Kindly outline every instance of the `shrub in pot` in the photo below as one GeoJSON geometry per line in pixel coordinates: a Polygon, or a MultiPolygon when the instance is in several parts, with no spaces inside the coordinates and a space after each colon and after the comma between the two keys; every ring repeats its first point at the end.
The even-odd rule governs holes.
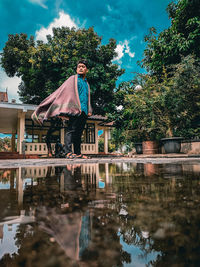
{"type": "Polygon", "coordinates": [[[161,97],[161,103],[160,110],[162,111],[163,123],[164,127],[166,130],[164,139],[162,139],[166,153],[176,153],[180,152],[181,148],[181,142],[184,138],[191,139],[196,136],[200,136],[200,124],[198,127],[200,115],[200,67],[200,65],[193,57],[189,56],[182,59],[181,63],[173,66],[173,72],[170,78],[168,78],[159,86],[164,87],[163,94],[159,97],[161,97]]]}
{"type": "MultiPolygon", "coordinates": [[[[200,67],[198,62],[192,57],[190,56],[183,59],[181,63],[170,67],[172,71],[163,71],[163,77],[157,77],[150,75],[139,75],[140,79],[140,90],[132,90],[123,96],[123,108],[120,115],[120,125],[126,133],[128,131],[131,135],[132,142],[145,141],[157,141],[163,138],[175,137],[177,143],[181,141],[180,137],[189,139],[200,135],[200,124],[199,120],[200,116],[200,67]]],[[[119,116],[115,118],[118,120],[119,116]]]]}

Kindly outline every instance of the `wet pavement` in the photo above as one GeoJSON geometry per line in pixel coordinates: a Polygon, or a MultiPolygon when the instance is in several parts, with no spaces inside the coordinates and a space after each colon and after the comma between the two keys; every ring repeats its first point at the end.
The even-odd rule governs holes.
{"type": "Polygon", "coordinates": [[[200,266],[200,159],[196,158],[165,158],[161,159],[105,158],[106,159],[74,160],[45,159],[35,160],[19,160],[0,161],[0,266],[81,266],[200,266]]]}
{"type": "Polygon", "coordinates": [[[161,164],[170,163],[176,163],[193,162],[200,163],[200,156],[196,155],[180,154],[156,154],[152,155],[135,155],[132,157],[93,157],[89,159],[72,159],[52,158],[30,159],[10,159],[0,160],[0,168],[13,168],[31,166],[60,166],[68,164],[80,164],[87,163],[85,164],[102,163],[118,163],[122,162],[145,163],[161,164]]]}

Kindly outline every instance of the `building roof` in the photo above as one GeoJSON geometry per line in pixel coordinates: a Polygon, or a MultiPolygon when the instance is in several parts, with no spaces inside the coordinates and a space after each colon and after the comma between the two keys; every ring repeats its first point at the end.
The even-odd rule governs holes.
{"type": "Polygon", "coordinates": [[[0,103],[0,108],[13,109],[21,110],[26,111],[28,110],[33,111],[36,109],[37,105],[28,104],[16,103],[11,103],[5,102],[7,103],[3,102],[5,103],[0,103]]]}
{"type": "Polygon", "coordinates": [[[88,120],[92,120],[101,121],[106,121],[107,119],[107,117],[100,115],[93,115],[89,117],[88,116],[88,120]]]}
{"type": "Polygon", "coordinates": [[[113,121],[109,122],[105,122],[99,123],[100,126],[109,127],[114,127],[115,126],[115,122],[113,121]]]}
{"type": "Polygon", "coordinates": [[[4,133],[8,134],[13,132],[17,127],[17,121],[19,112],[25,112],[26,114],[26,118],[30,118],[32,114],[36,107],[37,106],[25,104],[18,104],[14,103],[0,102],[0,133],[4,133]]]}
{"type": "MultiPolygon", "coordinates": [[[[34,111],[37,107],[37,105],[30,104],[14,103],[0,103],[0,108],[16,109],[26,111],[34,111]]],[[[88,116],[88,120],[105,121],[107,120],[107,117],[100,115],[93,115],[89,117],[88,116]]]]}
{"type": "MultiPolygon", "coordinates": [[[[16,129],[17,125],[18,113],[21,112],[25,112],[25,116],[27,119],[30,118],[34,110],[36,109],[37,105],[28,104],[16,103],[0,102],[0,132],[3,133],[10,133],[13,131],[12,130],[16,129]]],[[[98,124],[103,127],[105,126],[109,127],[110,126],[106,123],[107,119],[108,118],[100,115],[93,115],[87,119],[90,121],[97,121],[101,122],[98,124]]]]}

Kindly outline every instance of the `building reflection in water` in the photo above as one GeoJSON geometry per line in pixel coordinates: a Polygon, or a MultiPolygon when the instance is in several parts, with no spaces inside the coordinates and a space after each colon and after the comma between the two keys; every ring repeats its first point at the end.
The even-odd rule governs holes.
{"type": "Polygon", "coordinates": [[[72,266],[75,262],[82,266],[122,266],[127,263],[131,266],[143,265],[182,264],[186,263],[196,265],[199,261],[199,230],[200,184],[199,180],[200,168],[199,164],[138,164],[125,163],[107,164],[95,164],[70,165],[55,167],[50,166],[21,168],[9,170],[0,170],[0,196],[1,200],[0,209],[0,263],[10,265],[15,261],[15,266],[19,266],[23,262],[28,265],[45,266],[46,262],[44,258],[54,266],[72,266]],[[10,237],[9,243],[6,237],[10,237]]]}
{"type": "MultiPolygon", "coordinates": [[[[91,210],[81,210],[82,199],[90,193],[95,193],[98,188],[105,190],[106,185],[109,181],[108,164],[106,164],[105,169],[100,177],[98,164],[83,164],[81,165],[68,165],[64,167],[51,167],[47,166],[39,167],[31,167],[6,170],[1,170],[1,179],[6,185],[5,193],[9,194],[8,200],[8,205],[1,206],[3,210],[0,223],[0,238],[2,241],[7,231],[6,224],[11,231],[17,232],[17,226],[24,224],[32,224],[38,219],[44,222],[47,217],[51,219],[45,224],[39,222],[39,228],[51,235],[54,240],[62,247],[68,257],[77,261],[88,246],[91,236],[91,229],[92,221],[91,210]],[[56,203],[64,213],[59,214],[52,209],[56,203]],[[35,214],[37,209],[37,217],[35,214]],[[46,212],[49,215],[46,217],[46,212]],[[13,217],[13,210],[15,214],[13,217]]],[[[13,252],[11,248],[12,244],[9,245],[7,253],[13,252]]],[[[0,190],[2,191],[2,185],[0,190]]]]}

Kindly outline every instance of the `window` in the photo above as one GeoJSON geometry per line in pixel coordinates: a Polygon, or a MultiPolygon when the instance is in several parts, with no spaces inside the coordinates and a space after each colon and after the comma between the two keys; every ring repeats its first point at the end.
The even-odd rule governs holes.
{"type": "Polygon", "coordinates": [[[25,119],[25,133],[26,131],[25,141],[28,143],[45,143],[46,136],[49,129],[51,125],[56,127],[52,128],[55,129],[55,130],[50,133],[51,139],[51,143],[55,143],[57,141],[55,140],[60,140],[60,129],[62,128],[60,124],[59,125],[55,124],[53,120],[45,121],[42,127],[35,124],[34,123],[31,119],[25,119]]]}
{"type": "Polygon", "coordinates": [[[95,142],[95,124],[93,123],[87,123],[84,130],[83,137],[83,143],[94,144],[95,142]]]}

